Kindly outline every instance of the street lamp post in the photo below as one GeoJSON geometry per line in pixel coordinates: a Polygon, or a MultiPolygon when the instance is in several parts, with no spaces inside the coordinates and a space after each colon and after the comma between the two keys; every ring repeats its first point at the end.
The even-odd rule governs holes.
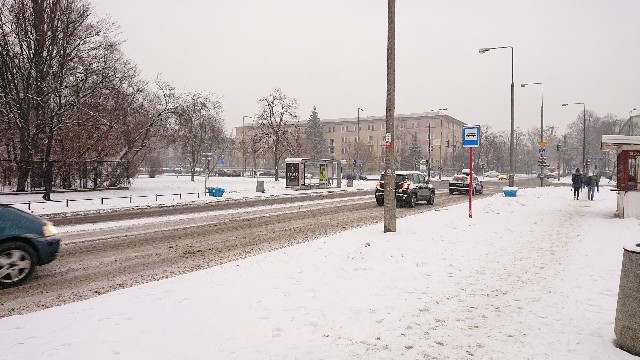
{"type": "Polygon", "coordinates": [[[491,50],[498,49],[504,49],[511,48],[511,115],[510,134],[509,157],[509,186],[512,187],[514,186],[514,179],[515,175],[514,164],[514,139],[515,135],[514,120],[514,96],[513,63],[513,46],[504,46],[500,47],[484,48],[479,49],[479,53],[483,54],[491,50]]]}
{"type": "Polygon", "coordinates": [[[358,180],[359,180],[361,173],[361,167],[358,167],[360,159],[359,158],[359,143],[360,137],[359,139],[360,123],[360,111],[364,111],[363,109],[358,107],[357,110],[357,125],[356,154],[356,172],[358,175],[358,180]]]}
{"type": "MultiPolygon", "coordinates": [[[[440,124],[441,122],[440,130],[440,134],[439,157],[438,172],[439,176],[439,180],[441,180],[442,172],[442,153],[443,133],[443,121],[441,117],[440,120],[440,124]]],[[[437,109],[438,113],[441,111],[447,111],[447,108],[441,108],[437,109]]],[[[437,111],[432,109],[431,112],[437,111]]],[[[431,146],[429,143],[429,148],[430,150],[431,146]]],[[[429,168],[429,176],[431,171],[429,168]]]]}
{"type": "MultiPolygon", "coordinates": [[[[572,104],[583,105],[583,134],[582,155],[582,167],[583,173],[587,174],[586,173],[587,168],[586,167],[586,105],[581,102],[577,102],[572,104]]],[[[566,106],[570,104],[566,103],[561,106],[566,106]]]]}
{"type": "Polygon", "coordinates": [[[242,139],[243,147],[242,145],[243,159],[243,177],[246,176],[246,148],[247,146],[245,140],[245,118],[253,118],[250,116],[243,116],[242,119],[242,139]]]}
{"type": "MultiPolygon", "coordinates": [[[[540,142],[539,144],[541,149],[543,149],[545,144],[544,143],[544,113],[543,111],[544,107],[543,84],[544,83],[539,82],[527,83],[521,84],[521,87],[525,87],[529,85],[541,85],[541,99],[540,122],[540,142]]],[[[542,176],[544,167],[543,164],[545,159],[543,159],[540,165],[540,186],[543,187],[543,181],[544,177],[542,176]]],[[[542,152],[540,155],[542,156],[542,152]]]]}

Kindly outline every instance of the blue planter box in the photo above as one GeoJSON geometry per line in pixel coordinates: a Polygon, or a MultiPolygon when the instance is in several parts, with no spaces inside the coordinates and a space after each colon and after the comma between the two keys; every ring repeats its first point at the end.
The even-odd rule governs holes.
{"type": "Polygon", "coordinates": [[[206,189],[209,196],[216,197],[220,197],[224,194],[225,190],[226,189],[215,187],[207,187],[206,189]]]}
{"type": "Polygon", "coordinates": [[[503,188],[503,193],[505,197],[516,197],[516,196],[518,189],[519,188],[503,188]]]}

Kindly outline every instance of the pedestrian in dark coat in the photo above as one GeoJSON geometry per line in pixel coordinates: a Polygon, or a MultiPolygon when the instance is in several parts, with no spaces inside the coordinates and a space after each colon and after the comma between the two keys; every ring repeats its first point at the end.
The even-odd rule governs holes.
{"type": "Polygon", "coordinates": [[[52,201],[50,197],[50,195],[52,190],[53,178],[53,164],[51,161],[47,161],[45,167],[44,176],[44,180],[45,192],[43,196],[43,199],[47,201],[52,201]]]}
{"type": "Polygon", "coordinates": [[[580,192],[583,182],[582,175],[579,168],[576,168],[576,170],[572,175],[572,184],[574,196],[574,200],[578,200],[579,198],[580,192]]]}

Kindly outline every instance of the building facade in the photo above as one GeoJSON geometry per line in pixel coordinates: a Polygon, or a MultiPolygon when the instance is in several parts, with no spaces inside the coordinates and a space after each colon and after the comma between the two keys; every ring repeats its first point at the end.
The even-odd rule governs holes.
{"type": "MultiPolygon", "coordinates": [[[[407,154],[414,145],[414,137],[417,141],[422,160],[429,161],[432,170],[447,169],[452,162],[456,155],[460,156],[462,149],[462,128],[467,124],[441,112],[427,112],[408,114],[396,114],[394,122],[394,149],[396,154],[407,154]]],[[[333,160],[343,160],[355,168],[355,163],[359,164],[358,169],[365,172],[377,172],[384,168],[385,145],[386,139],[386,116],[368,116],[359,118],[321,119],[327,157],[333,160]]],[[[235,137],[240,158],[251,158],[247,143],[255,134],[255,124],[236,128],[235,137]]],[[[299,125],[302,129],[307,125],[306,121],[301,121],[299,125]]],[[[291,154],[300,157],[309,157],[309,154],[291,154]]]]}
{"type": "Polygon", "coordinates": [[[620,129],[619,134],[622,135],[632,136],[636,136],[640,135],[640,115],[636,115],[634,116],[630,116],[629,118],[623,125],[620,129]]]}
{"type": "MultiPolygon", "coordinates": [[[[449,160],[462,150],[462,128],[467,124],[443,113],[436,112],[408,114],[396,114],[394,122],[394,135],[395,139],[394,148],[396,152],[408,151],[412,146],[414,136],[417,138],[422,159],[430,161],[431,169],[446,168],[449,160]]],[[[361,160],[357,163],[366,170],[372,171],[383,168],[386,134],[386,118],[382,116],[370,116],[366,117],[335,119],[325,119],[321,120],[328,149],[329,157],[336,160],[345,160],[350,163],[355,160],[361,160]]]]}

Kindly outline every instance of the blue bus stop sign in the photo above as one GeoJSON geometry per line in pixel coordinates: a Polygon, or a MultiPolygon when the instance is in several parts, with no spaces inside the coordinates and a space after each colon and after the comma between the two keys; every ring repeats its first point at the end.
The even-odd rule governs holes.
{"type": "Polygon", "coordinates": [[[478,147],[480,140],[480,126],[476,125],[472,126],[467,126],[463,127],[462,135],[463,143],[462,142],[463,147],[478,147]]]}

